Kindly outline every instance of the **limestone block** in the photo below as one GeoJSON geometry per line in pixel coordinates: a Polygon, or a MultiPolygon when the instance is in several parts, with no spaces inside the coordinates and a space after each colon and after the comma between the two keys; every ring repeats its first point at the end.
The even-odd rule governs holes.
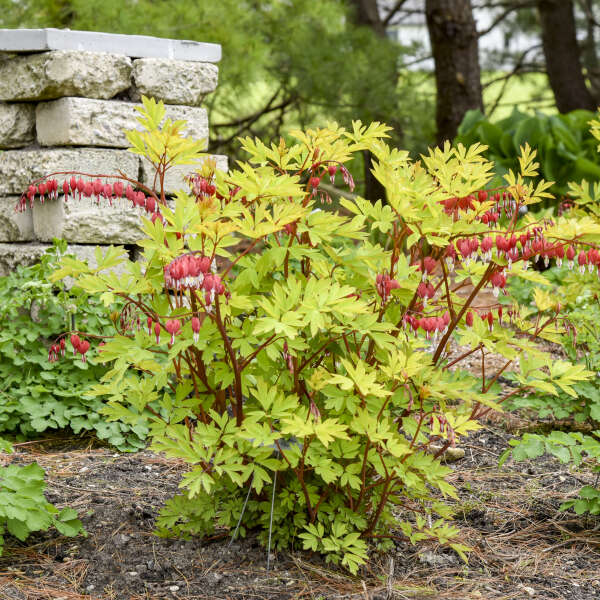
{"type": "MultiPolygon", "coordinates": [[[[101,146],[119,148],[130,147],[123,130],[143,129],[136,119],[140,114],[136,109],[142,104],[127,102],[68,97],[38,104],[36,111],[37,139],[41,146],[101,146]]],[[[187,120],[187,127],[183,134],[199,140],[208,138],[208,121],[206,109],[182,106],[166,106],[166,117],[172,120],[187,120]]]]}
{"type": "Polygon", "coordinates": [[[31,244],[13,243],[0,243],[0,276],[6,276],[13,271],[19,266],[29,266],[37,262],[45,251],[49,246],[35,243],[31,244]]]}
{"type": "Polygon", "coordinates": [[[10,104],[6,103],[0,103],[0,148],[16,148],[26,146],[33,143],[35,139],[35,109],[33,105],[21,103],[10,104]]]}
{"type": "Polygon", "coordinates": [[[167,104],[187,105],[194,106],[198,105],[202,102],[205,95],[215,90],[218,76],[218,67],[210,63],[171,60],[167,59],[146,58],[133,61],[132,77],[133,81],[132,99],[137,100],[143,95],[163,101],[167,104]]]}
{"type": "Polygon", "coordinates": [[[8,197],[0,198],[0,242],[6,242],[29,241],[35,239],[34,235],[32,211],[29,209],[22,212],[16,212],[15,209],[19,197],[8,197]]]}
{"type": "Polygon", "coordinates": [[[221,58],[221,46],[216,44],[185,40],[177,40],[138,35],[129,35],[98,32],[64,30],[52,28],[43,29],[0,29],[0,51],[28,53],[52,50],[83,50],[121,54],[131,57],[160,57],[188,61],[218,62],[221,58]]]}
{"type": "MultiPolygon", "coordinates": [[[[115,174],[120,171],[130,178],[137,179],[139,175],[139,158],[126,150],[117,150],[82,148],[78,149],[11,150],[2,153],[0,159],[0,195],[22,194],[27,188],[31,181],[54,172],[73,171],[92,174],[102,174],[106,175],[115,174]]],[[[59,175],[59,188],[62,180],[59,175]]]]}
{"type": "Polygon", "coordinates": [[[0,61],[0,100],[16,101],[21,100],[41,100],[72,96],[107,99],[130,87],[131,59],[123,55],[93,52],[58,50],[44,53],[18,56],[7,61],[0,61]]]}
{"type": "MultiPolygon", "coordinates": [[[[228,157],[221,155],[208,155],[196,164],[184,165],[179,165],[174,167],[167,171],[165,178],[165,193],[169,195],[173,195],[179,190],[189,190],[188,186],[185,181],[184,177],[198,170],[206,159],[211,158],[216,160],[217,169],[224,171],[228,171],[228,157]]],[[[148,187],[152,187],[155,172],[150,162],[146,159],[142,159],[142,175],[141,182],[148,187]]]]}
{"type": "Polygon", "coordinates": [[[62,194],[58,200],[53,200],[42,203],[36,201],[33,210],[33,226],[36,239],[46,242],[52,241],[54,237],[64,239],[70,242],[100,244],[133,244],[144,236],[140,230],[142,213],[141,209],[132,207],[131,203],[127,200],[114,200],[112,206],[103,198],[98,204],[94,198],[84,198],[77,200],[70,199],[64,203],[62,194]]]}
{"type": "MultiPolygon", "coordinates": [[[[47,249],[51,247],[51,244],[31,243],[0,243],[0,276],[5,276],[16,269],[19,266],[28,266],[38,262],[47,249]]],[[[67,247],[67,252],[76,256],[79,260],[86,261],[93,268],[98,264],[95,258],[95,246],[91,245],[80,245],[72,244],[67,247]]],[[[126,271],[123,267],[118,266],[113,269],[114,273],[120,274],[126,271]]],[[[69,288],[72,282],[66,282],[69,288]]]]}

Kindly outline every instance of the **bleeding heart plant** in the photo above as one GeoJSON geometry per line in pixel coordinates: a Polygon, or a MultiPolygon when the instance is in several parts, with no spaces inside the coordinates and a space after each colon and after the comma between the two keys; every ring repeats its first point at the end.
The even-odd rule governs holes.
{"type": "MultiPolygon", "coordinates": [[[[107,418],[138,421],[153,401],[161,408],[150,412],[153,447],[191,465],[181,484],[183,493],[167,503],[159,519],[160,532],[207,534],[218,526],[244,533],[257,527],[266,544],[271,526],[276,547],[299,546],[320,552],[354,572],[367,558],[368,541],[387,548],[394,539],[437,540],[463,554],[466,548],[453,540],[458,530],[446,521],[452,514],[443,497],[456,495],[439,457],[463,435],[478,427],[477,419],[507,400],[495,382],[519,358],[519,389],[558,386],[565,391],[589,374],[582,367],[551,359],[537,345],[538,339],[559,337],[565,316],[558,309],[544,321],[527,320],[516,303],[508,306],[510,321],[502,320],[501,305],[485,291],[505,294],[511,276],[536,281],[541,275],[524,267],[537,257],[561,257],[565,245],[587,252],[600,228],[562,218],[520,225],[518,209],[547,197],[547,184],[533,185],[535,152],[523,148],[520,175],[509,172],[503,189],[485,190],[493,166],[481,157],[482,146],[435,149],[416,163],[384,143],[387,126],[354,124],[351,131],[336,126],[291,134],[296,142],[267,145],[258,140],[241,140],[250,160],[229,173],[218,172],[209,161],[188,179],[189,187],[168,204],[162,185],[167,168],[200,160],[200,153],[180,136],[181,126],[165,122],[163,106],[147,100],[140,121],[147,130],[127,133],[134,150],[156,165],[158,188],[152,191],[130,181],[131,188],[85,183],[70,179],[71,195],[93,193],[101,203],[126,195],[134,206],[144,206],[143,263],[132,263],[122,250],[110,249],[95,269],[67,260],[54,277],[72,276],[87,293],[99,294],[108,306],[117,296],[127,303],[118,320],[118,334],[104,344],[98,357],[113,367],[94,392],[109,399],[107,418]],[[339,170],[345,185],[354,189],[346,164],[363,149],[375,156],[373,173],[387,190],[387,203],[342,198],[340,210],[322,210],[317,203],[330,200],[320,186],[323,176],[334,179],[339,170]],[[457,373],[451,368],[472,353],[481,353],[481,377],[457,373]],[[494,373],[484,367],[490,352],[505,356],[506,364],[494,373]],[[453,359],[448,358],[452,343],[468,348],[453,359]],[[120,277],[105,271],[119,262],[127,272],[120,277]]],[[[24,194],[24,203],[40,193],[38,181],[24,194]]]]}

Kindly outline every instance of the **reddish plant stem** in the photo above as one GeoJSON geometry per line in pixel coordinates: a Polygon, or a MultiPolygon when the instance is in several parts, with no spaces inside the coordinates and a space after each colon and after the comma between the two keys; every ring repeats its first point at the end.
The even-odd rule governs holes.
{"type": "Polygon", "coordinates": [[[257,238],[241,253],[237,256],[233,262],[225,269],[221,276],[222,279],[225,279],[231,270],[237,263],[240,259],[251,251],[262,238],[257,238]]]}
{"type": "Polygon", "coordinates": [[[360,507],[365,494],[367,461],[371,443],[370,439],[367,438],[367,440],[365,444],[365,448],[363,458],[361,472],[361,487],[357,501],[357,507],[360,507]]]}
{"type": "Polygon", "coordinates": [[[365,536],[370,536],[376,525],[387,502],[388,497],[391,490],[390,485],[394,478],[388,476],[384,484],[384,488],[376,510],[367,528],[362,535],[365,536]]]}
{"type": "Polygon", "coordinates": [[[270,337],[253,352],[245,359],[241,362],[240,366],[240,370],[243,371],[258,354],[271,343],[276,340],[275,339],[276,334],[274,334],[270,337]]]}
{"type": "Polygon", "coordinates": [[[298,369],[298,374],[319,354],[331,343],[339,339],[342,335],[331,338],[309,357],[303,361],[298,369]]]}
{"type": "Polygon", "coordinates": [[[488,385],[484,387],[483,392],[486,393],[491,389],[492,385],[496,382],[501,375],[510,365],[513,361],[514,360],[509,360],[496,374],[490,381],[488,385]]]}
{"type": "Polygon", "coordinates": [[[458,314],[450,323],[447,330],[439,344],[432,359],[433,365],[436,365],[448,341],[463,315],[467,310],[481,289],[487,282],[495,267],[493,263],[490,262],[483,276],[474,289],[458,314]]]}
{"type": "Polygon", "coordinates": [[[481,359],[482,381],[482,393],[485,393],[485,383],[486,379],[485,374],[485,355],[484,350],[482,345],[480,345],[481,355],[481,359]]]}
{"type": "Polygon", "coordinates": [[[236,405],[236,426],[241,427],[243,420],[243,398],[242,393],[241,370],[236,358],[235,353],[232,347],[221,317],[219,296],[215,296],[215,322],[222,338],[234,372],[234,390],[236,405]]]}
{"type": "MultiPolygon", "coordinates": [[[[471,420],[475,419],[479,419],[483,417],[489,413],[492,409],[491,407],[487,407],[482,411],[480,413],[479,409],[482,405],[479,402],[473,409],[470,418],[471,420]]],[[[523,386],[514,390],[499,400],[496,404],[501,404],[511,397],[526,390],[529,386],[523,386]]]]}
{"type": "Polygon", "coordinates": [[[298,470],[296,472],[297,477],[304,495],[311,524],[314,520],[315,516],[310,499],[310,496],[308,492],[308,489],[304,480],[305,460],[308,449],[312,441],[312,439],[305,437],[303,441],[303,448],[298,470]]]}
{"type": "Polygon", "coordinates": [[[477,346],[466,352],[462,354],[451,362],[443,367],[442,370],[445,370],[453,366],[465,358],[479,350],[482,346],[481,344],[477,346]]]}
{"type": "Polygon", "coordinates": [[[445,263],[443,257],[439,259],[441,265],[443,280],[445,286],[449,312],[452,320],[455,320],[456,316],[453,303],[451,298],[448,280],[447,276],[445,263]]]}

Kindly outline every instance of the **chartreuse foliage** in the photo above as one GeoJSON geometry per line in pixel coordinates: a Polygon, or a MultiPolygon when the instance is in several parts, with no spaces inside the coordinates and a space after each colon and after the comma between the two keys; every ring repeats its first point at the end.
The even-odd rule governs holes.
{"type": "MultiPolygon", "coordinates": [[[[442,201],[480,191],[491,178],[492,165],[482,157],[483,146],[435,149],[417,163],[385,144],[386,126],[354,124],[351,131],[332,125],[325,129],[293,132],[294,144],[241,140],[249,159],[227,175],[206,163],[171,205],[159,204],[159,213],[144,221],[144,262],[135,263],[111,250],[95,269],[67,260],[53,277],[73,276],[81,288],[110,307],[118,297],[143,321],[142,329],[124,327],[99,350],[99,359],[111,366],[93,392],[109,399],[105,416],[131,423],[147,421],[154,449],[185,461],[191,468],[181,481],[182,493],[168,502],[157,521],[160,534],[209,534],[215,527],[257,529],[265,542],[271,519],[274,545],[310,548],[354,571],[365,562],[370,539],[387,548],[394,537],[437,540],[463,554],[466,548],[453,540],[458,530],[447,521],[452,512],[443,499],[457,495],[438,456],[461,436],[478,427],[476,418],[505,399],[493,384],[500,373],[487,371],[481,378],[452,371],[445,356],[451,336],[485,356],[491,350],[504,356],[509,364],[522,357],[519,381],[523,387],[571,392],[574,384],[590,375],[584,368],[553,360],[535,345],[538,337],[559,335],[558,317],[543,325],[522,315],[514,318],[517,335],[492,317],[469,313],[479,292],[503,274],[536,281],[539,275],[523,269],[527,248],[508,272],[504,251],[484,256],[476,248],[467,254],[463,242],[491,236],[479,217],[494,204],[481,196],[478,206],[448,214],[442,201]],[[360,200],[343,200],[344,213],[318,210],[320,177],[331,177],[351,184],[345,165],[366,148],[375,155],[374,174],[388,190],[388,205],[360,200]],[[126,271],[120,277],[100,269],[119,262],[126,271]],[[435,456],[430,449],[432,441],[443,445],[435,456]],[[461,291],[470,279],[473,293],[461,291]]],[[[147,125],[146,144],[166,167],[200,157],[184,150],[177,130],[154,127],[165,117],[163,105],[146,102],[141,121],[147,125]]],[[[547,195],[545,183],[533,184],[535,153],[524,147],[520,173],[508,173],[506,190],[516,205],[536,203],[547,195]]],[[[566,218],[545,235],[557,243],[570,237],[576,225],[566,218]]],[[[577,235],[596,235],[600,228],[588,223],[577,235]]],[[[517,231],[513,218],[506,236],[517,231]]],[[[135,153],[142,148],[132,137],[135,153]]]]}
{"type": "Polygon", "coordinates": [[[6,432],[23,436],[36,435],[46,430],[70,427],[75,432],[92,431],[99,437],[121,450],[129,450],[142,447],[147,430],[142,424],[130,425],[120,422],[106,422],[99,413],[104,403],[99,398],[85,396],[86,389],[106,372],[106,367],[96,364],[93,359],[86,362],[70,357],[59,362],[48,362],[48,348],[62,332],[73,327],[85,329],[88,334],[109,334],[115,330],[101,303],[80,290],[53,285],[46,277],[57,268],[58,261],[67,253],[66,242],[58,242],[43,255],[39,263],[28,267],[20,267],[0,280],[0,381],[0,433],[6,432]]]}
{"type": "MultiPolygon", "coordinates": [[[[0,554],[2,556],[6,532],[23,541],[34,531],[45,531],[54,526],[63,535],[73,537],[83,532],[82,525],[77,518],[77,513],[74,509],[66,508],[60,510],[47,501],[44,495],[45,486],[43,469],[34,462],[26,466],[9,465],[0,467],[0,554]]],[[[10,444],[0,438],[0,453],[8,453],[12,451],[10,444]]]]}

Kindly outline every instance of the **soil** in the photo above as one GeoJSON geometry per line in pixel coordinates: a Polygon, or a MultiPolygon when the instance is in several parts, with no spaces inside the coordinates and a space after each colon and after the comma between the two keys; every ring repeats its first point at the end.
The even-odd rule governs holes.
{"type": "Polygon", "coordinates": [[[498,458],[513,435],[509,428],[517,422],[502,416],[461,442],[466,456],[452,465],[450,480],[460,493],[454,525],[459,526],[461,540],[472,548],[467,565],[453,552],[433,544],[414,547],[400,542],[388,555],[375,555],[356,578],[309,553],[280,552],[272,556],[270,572],[266,571],[266,551],[251,537],[229,544],[228,538],[183,541],[158,538],[152,533],[155,516],[164,502],[176,492],[186,465],[148,451],[121,455],[108,448],[81,445],[81,439],[55,439],[22,445],[4,460],[22,464],[37,460],[47,471],[47,498],[59,506],[68,505],[77,509],[88,533],[87,537],[64,538],[55,531],[32,535],[25,544],[8,537],[5,556],[0,557],[0,599],[5,600],[43,600],[310,599],[494,599],[526,599],[530,598],[584,600],[600,598],[600,518],[558,511],[561,501],[574,496],[582,485],[595,483],[590,469],[575,470],[550,458],[498,466],[498,458]]]}

